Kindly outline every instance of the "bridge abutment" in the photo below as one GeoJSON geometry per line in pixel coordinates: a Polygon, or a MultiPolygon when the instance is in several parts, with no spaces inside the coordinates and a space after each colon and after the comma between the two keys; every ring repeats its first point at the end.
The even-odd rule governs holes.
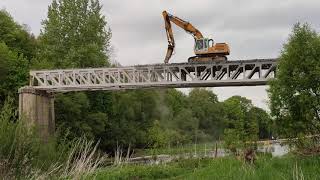
{"type": "Polygon", "coordinates": [[[36,127],[39,133],[40,138],[44,141],[47,141],[50,136],[54,134],[55,129],[55,125],[54,102],[54,95],[45,91],[41,90],[37,90],[31,87],[24,87],[19,90],[19,117],[24,120],[25,120],[28,127],[36,127]]]}

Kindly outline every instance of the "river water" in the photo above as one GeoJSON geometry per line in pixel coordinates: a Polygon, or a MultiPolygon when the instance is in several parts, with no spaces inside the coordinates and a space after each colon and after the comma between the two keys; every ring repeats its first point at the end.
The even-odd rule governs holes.
{"type": "Polygon", "coordinates": [[[282,156],[286,154],[290,151],[290,149],[288,145],[283,145],[279,143],[273,143],[275,144],[261,146],[258,148],[258,152],[267,152],[272,154],[272,156],[277,157],[282,156]]]}
{"type": "MultiPolygon", "coordinates": [[[[131,158],[127,163],[142,164],[160,164],[170,162],[175,159],[182,159],[180,158],[186,159],[190,158],[209,157],[213,157],[211,158],[218,157],[224,157],[229,155],[230,154],[223,149],[219,148],[218,150],[217,148],[217,152],[213,151],[209,151],[204,153],[192,153],[173,155],[165,155],[165,154],[153,156],[148,156],[131,158]]],[[[258,152],[267,153],[271,153],[273,157],[277,157],[282,156],[286,154],[290,151],[290,149],[288,145],[283,145],[279,143],[271,143],[273,144],[264,145],[260,145],[257,150],[258,152]]]]}

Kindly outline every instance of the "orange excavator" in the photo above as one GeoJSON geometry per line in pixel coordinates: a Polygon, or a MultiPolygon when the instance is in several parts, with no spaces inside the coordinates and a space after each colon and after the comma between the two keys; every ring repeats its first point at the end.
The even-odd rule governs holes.
{"type": "Polygon", "coordinates": [[[230,54],[230,50],[228,44],[226,43],[214,43],[213,39],[205,38],[203,36],[201,32],[190,23],[183,20],[166,12],[165,10],[162,14],[165,22],[165,26],[168,42],[168,48],[164,62],[168,63],[174,51],[175,46],[175,42],[171,25],[171,21],[179,27],[183,29],[194,37],[195,43],[194,48],[194,52],[196,56],[190,57],[188,60],[189,63],[200,62],[209,62],[226,61],[227,57],[226,56],[230,54]]]}

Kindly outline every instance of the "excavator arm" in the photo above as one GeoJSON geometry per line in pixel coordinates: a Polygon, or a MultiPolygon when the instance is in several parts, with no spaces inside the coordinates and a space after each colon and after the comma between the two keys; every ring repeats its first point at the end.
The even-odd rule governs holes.
{"type": "Polygon", "coordinates": [[[168,47],[164,62],[167,63],[168,63],[173,53],[175,46],[175,42],[172,29],[171,22],[172,22],[192,35],[195,39],[199,39],[204,37],[203,36],[201,32],[197,29],[190,23],[183,20],[177,17],[170,14],[165,11],[164,10],[162,14],[165,22],[166,36],[167,34],[168,43],[168,47]]]}

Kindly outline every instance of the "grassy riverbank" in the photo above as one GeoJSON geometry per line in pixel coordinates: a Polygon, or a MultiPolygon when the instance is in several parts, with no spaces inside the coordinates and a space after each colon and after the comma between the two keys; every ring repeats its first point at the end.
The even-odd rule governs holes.
{"type": "Polygon", "coordinates": [[[103,168],[95,172],[96,179],[238,179],[236,180],[243,179],[282,179],[320,179],[320,156],[300,157],[289,155],[284,157],[274,158],[267,156],[259,157],[255,165],[248,165],[232,157],[212,159],[203,159],[181,160],[164,165],[129,165],[118,167],[103,168]]]}

